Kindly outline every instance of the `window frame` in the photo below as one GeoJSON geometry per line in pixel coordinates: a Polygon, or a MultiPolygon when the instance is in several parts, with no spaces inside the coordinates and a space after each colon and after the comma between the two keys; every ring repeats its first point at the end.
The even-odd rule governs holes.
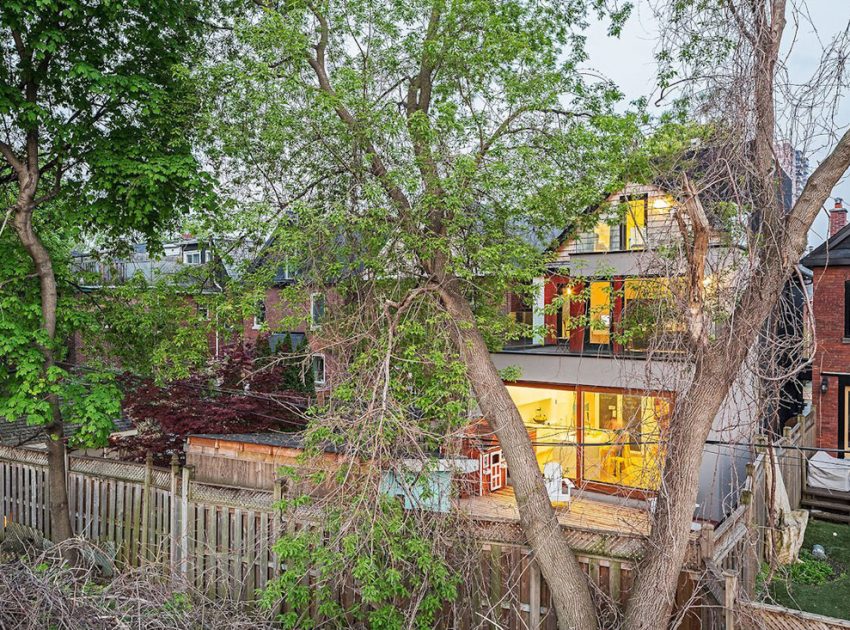
{"type": "Polygon", "coordinates": [[[314,330],[320,327],[321,323],[324,318],[325,312],[325,297],[323,293],[319,292],[310,293],[310,328],[314,330]],[[321,311],[317,316],[316,312],[317,304],[321,305],[321,311]]]}
{"type": "Polygon", "coordinates": [[[267,309],[265,299],[263,299],[258,301],[256,305],[257,309],[253,317],[252,330],[260,330],[262,326],[266,321],[267,315],[267,309]]]}
{"type": "Polygon", "coordinates": [[[584,316],[586,320],[584,326],[583,351],[613,352],[613,341],[612,337],[614,313],[615,309],[613,280],[591,280],[587,282],[588,292],[587,298],[584,302],[584,316]],[[607,284],[609,288],[607,289],[608,297],[608,341],[605,343],[596,343],[590,340],[592,332],[602,332],[600,328],[594,329],[592,325],[593,316],[592,289],[593,284],[607,284]]]}
{"type": "Polygon", "coordinates": [[[311,368],[313,375],[313,379],[314,385],[322,386],[326,385],[327,380],[326,367],[326,361],[324,353],[313,353],[311,356],[311,368]],[[316,364],[318,358],[321,362],[321,379],[319,379],[317,375],[316,364]]]}
{"type": "Polygon", "coordinates": [[[203,264],[203,254],[202,250],[198,249],[191,250],[183,250],[183,263],[187,265],[199,265],[203,264]],[[193,257],[197,254],[197,262],[191,262],[190,257],[195,258],[193,257]]]}
{"type": "MultiPolygon", "coordinates": [[[[620,204],[627,204],[626,213],[619,225],[620,235],[619,251],[644,251],[646,248],[646,243],[648,239],[647,229],[647,225],[649,213],[649,194],[633,194],[620,196],[620,204]],[[643,201],[643,207],[642,243],[638,246],[631,246],[629,235],[628,225],[629,215],[633,215],[630,203],[636,201],[643,201]]],[[[635,227],[641,234],[641,226],[636,223],[635,227]]]]}
{"type": "Polygon", "coordinates": [[[850,280],[845,280],[844,285],[844,339],[850,338],[850,280]]]}

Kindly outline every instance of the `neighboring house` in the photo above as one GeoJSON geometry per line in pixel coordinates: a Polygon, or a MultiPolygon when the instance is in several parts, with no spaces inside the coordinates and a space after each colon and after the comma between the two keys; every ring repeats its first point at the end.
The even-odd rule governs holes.
{"type": "MultiPolygon", "coordinates": [[[[220,292],[227,281],[239,278],[238,263],[245,260],[245,248],[227,239],[216,239],[214,249],[188,233],[165,244],[163,253],[151,255],[143,243],[133,245],[131,253],[123,257],[108,259],[93,253],[73,252],[72,268],[81,291],[95,291],[101,288],[124,284],[139,276],[150,282],[163,280],[187,285],[193,291],[211,295],[220,292]],[[215,253],[217,249],[228,250],[236,264],[228,265],[215,253]]],[[[241,341],[252,346],[266,336],[273,352],[288,336],[294,350],[305,347],[310,353],[309,361],[317,390],[327,388],[334,361],[324,351],[318,333],[325,311],[325,294],[317,292],[311,293],[308,303],[294,306],[288,305],[282,296],[286,288],[295,284],[298,271],[291,268],[285,258],[278,265],[263,298],[257,305],[255,314],[242,322],[241,341]]],[[[209,336],[210,355],[218,357],[232,340],[217,330],[209,336]]],[[[260,253],[248,268],[255,271],[262,265],[277,262],[268,260],[271,255],[270,240],[261,248],[260,253]]],[[[85,355],[78,338],[73,350],[80,359],[85,355]]],[[[190,294],[187,299],[194,300],[190,294]]]]}
{"type": "MultiPolygon", "coordinates": [[[[173,282],[180,286],[191,287],[191,292],[195,293],[200,289],[201,294],[214,294],[220,292],[225,282],[236,275],[236,268],[228,265],[204,242],[187,233],[164,244],[163,252],[152,255],[144,243],[132,244],[130,253],[121,257],[107,257],[91,252],[73,251],[71,265],[79,290],[86,292],[96,291],[103,288],[120,286],[140,277],[150,284],[162,281],[173,282]]],[[[217,329],[208,336],[208,346],[211,356],[219,356],[227,341],[217,329]]],[[[77,334],[72,347],[71,363],[84,362],[85,350],[82,346],[82,341],[77,334]]],[[[225,248],[234,245],[225,239],[215,243],[225,248]]],[[[187,300],[194,302],[192,295],[187,295],[187,300]]]]}
{"type": "MultiPolygon", "coordinates": [[[[106,259],[91,252],[72,251],[72,269],[76,274],[78,284],[84,289],[92,289],[123,284],[140,275],[148,282],[155,282],[161,279],[178,278],[178,274],[187,274],[186,280],[198,280],[202,282],[204,291],[212,292],[220,290],[222,281],[234,271],[222,263],[220,258],[200,240],[189,234],[184,234],[179,238],[166,243],[161,254],[151,255],[144,243],[133,244],[130,253],[125,256],[106,259]]],[[[226,242],[220,244],[228,246],[226,242]]]]}
{"type": "MultiPolygon", "coordinates": [[[[687,364],[676,360],[683,329],[671,318],[665,318],[663,304],[670,291],[670,284],[684,269],[663,252],[680,240],[673,198],[659,187],[631,185],[605,198],[611,209],[590,229],[575,235],[566,230],[557,241],[548,275],[534,283],[535,305],[525,307],[516,296],[507,300],[515,319],[548,332],[533,339],[518,340],[491,355],[497,368],[520,368],[519,380],[506,383],[528,429],[542,471],[546,462],[558,462],[564,474],[582,489],[649,499],[659,487],[664,438],[675,397],[687,386],[687,364]]],[[[730,447],[706,445],[698,515],[709,520],[720,520],[726,507],[734,503],[745,460],[730,447]]],[[[751,374],[740,375],[716,419],[710,439],[729,442],[749,438],[764,420],[752,412],[759,388],[751,374]]],[[[741,249],[717,231],[712,239],[707,262],[707,289],[720,291],[734,281],[734,263],[742,258],[741,249]]]]}
{"type": "Polygon", "coordinates": [[[842,459],[848,457],[844,451],[850,450],[850,226],[847,222],[847,212],[841,199],[837,198],[829,220],[829,238],[802,259],[802,264],[812,270],[812,305],[815,323],[816,349],[812,371],[812,394],[817,416],[817,443],[820,448],[841,450],[830,453],[842,459]]]}
{"type": "Polygon", "coordinates": [[[310,354],[309,358],[315,387],[319,391],[329,389],[335,364],[331,353],[327,351],[321,336],[321,326],[325,316],[328,297],[324,292],[312,291],[304,304],[290,303],[286,290],[298,282],[298,271],[291,266],[288,258],[273,253],[272,240],[268,240],[251,267],[253,271],[264,265],[276,265],[274,274],[265,290],[263,299],[257,304],[254,316],[244,321],[242,335],[245,344],[255,344],[267,332],[272,351],[289,336],[293,350],[302,349],[310,354]]]}

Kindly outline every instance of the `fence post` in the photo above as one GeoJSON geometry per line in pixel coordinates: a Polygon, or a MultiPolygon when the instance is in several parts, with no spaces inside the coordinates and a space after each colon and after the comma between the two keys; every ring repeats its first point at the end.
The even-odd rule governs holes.
{"type": "MultiPolygon", "coordinates": [[[[282,527],[282,512],[280,508],[280,504],[283,494],[282,479],[275,478],[273,485],[272,526],[271,539],[269,542],[269,549],[273,564],[272,580],[277,579],[281,574],[281,561],[279,555],[273,551],[275,543],[280,539],[282,527]]],[[[283,612],[284,601],[282,597],[275,605],[273,610],[275,618],[283,612]]]]}
{"type": "Polygon", "coordinates": [[[699,536],[699,543],[702,560],[709,560],[713,558],[715,549],[715,529],[713,525],[707,523],[703,523],[699,536]]]}
{"type": "Polygon", "coordinates": [[[190,482],[192,475],[193,467],[189,466],[183,468],[182,479],[181,506],[180,533],[180,572],[184,585],[188,582],[189,529],[189,500],[190,482]]]}
{"type": "Polygon", "coordinates": [[[153,467],[153,458],[152,454],[149,450],[146,456],[146,465],[143,490],[142,508],[141,539],[140,543],[141,547],[140,561],[144,563],[150,554],[149,539],[149,526],[151,511],[151,491],[153,467]]]}
{"type": "Polygon", "coordinates": [[[724,604],[725,612],[725,630],[734,630],[735,624],[735,608],[737,581],[737,574],[732,571],[724,571],[723,575],[725,582],[725,600],[724,604]]]}
{"type": "Polygon", "coordinates": [[[177,538],[178,528],[178,479],[180,471],[179,457],[176,452],[172,454],[171,467],[170,492],[170,515],[169,519],[170,543],[170,553],[169,562],[171,569],[172,583],[172,587],[176,584],[178,560],[178,542],[177,538]]]}

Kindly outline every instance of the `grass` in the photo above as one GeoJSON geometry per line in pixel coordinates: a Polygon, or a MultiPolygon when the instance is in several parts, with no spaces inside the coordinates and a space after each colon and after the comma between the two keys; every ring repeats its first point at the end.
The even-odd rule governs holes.
{"type": "Polygon", "coordinates": [[[807,528],[801,553],[801,563],[778,571],[770,586],[770,594],[777,604],[818,614],[846,619],[850,619],[850,525],[829,523],[810,519],[807,528]],[[812,557],[810,552],[815,543],[823,546],[827,555],[827,561],[819,561],[812,557]]]}

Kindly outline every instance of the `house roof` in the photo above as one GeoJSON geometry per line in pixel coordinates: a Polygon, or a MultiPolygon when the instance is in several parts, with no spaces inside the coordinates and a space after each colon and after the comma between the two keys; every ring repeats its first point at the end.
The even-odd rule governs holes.
{"type": "MultiPolygon", "coordinates": [[[[200,438],[244,443],[295,449],[302,449],[304,446],[304,437],[299,433],[267,432],[261,433],[223,434],[191,434],[187,438],[200,438]]],[[[327,441],[322,447],[323,451],[329,453],[341,453],[344,449],[327,441]]]]}
{"type": "MultiPolygon", "coordinates": [[[[26,419],[6,420],[0,418],[0,444],[7,446],[19,447],[45,438],[44,425],[36,425],[28,424],[26,419]]],[[[132,426],[131,420],[125,418],[115,419],[113,433],[130,430],[132,426]]],[[[64,434],[66,438],[72,437],[79,428],[78,424],[64,423],[64,434]]]]}
{"type": "Polygon", "coordinates": [[[850,222],[827,240],[801,259],[801,263],[809,268],[831,266],[846,266],[850,265],[850,222]]]}

